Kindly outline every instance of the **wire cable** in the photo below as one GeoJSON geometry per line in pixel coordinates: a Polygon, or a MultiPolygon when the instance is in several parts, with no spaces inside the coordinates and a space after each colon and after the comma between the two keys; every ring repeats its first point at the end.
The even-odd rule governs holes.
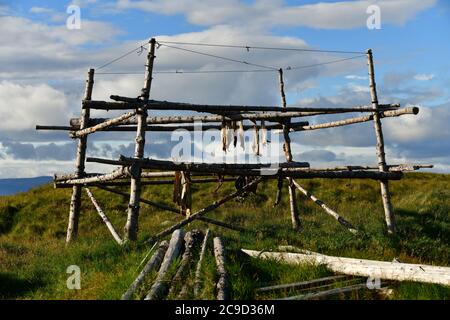
{"type": "Polygon", "coordinates": [[[344,59],[334,60],[326,62],[308,65],[292,67],[288,66],[289,67],[285,68],[286,71],[302,69],[314,67],[331,64],[337,63],[341,62],[355,59],[363,57],[365,57],[365,53],[364,55],[360,55],[347,58],[344,59]]]}
{"type": "Polygon", "coordinates": [[[160,42],[157,43],[161,46],[164,46],[170,48],[188,52],[206,56],[224,60],[232,62],[244,64],[253,66],[261,68],[274,70],[278,70],[278,68],[258,64],[245,61],[238,60],[230,58],[212,54],[202,52],[194,50],[178,47],[165,44],[163,44],[160,42]]]}
{"type": "Polygon", "coordinates": [[[131,50],[120,56],[98,67],[97,66],[97,70],[99,70],[120,60],[133,53],[138,52],[136,51],[140,49],[143,50],[147,50],[144,46],[144,44],[141,44],[141,45],[137,47],[132,50],[131,50]]]}
{"type": "Polygon", "coordinates": [[[220,44],[197,43],[189,42],[165,41],[158,41],[158,43],[163,44],[171,44],[184,45],[199,46],[216,47],[233,48],[246,49],[248,52],[250,49],[269,50],[292,51],[306,52],[329,53],[354,54],[365,54],[365,52],[353,51],[329,50],[314,49],[300,48],[273,47],[257,46],[238,45],[220,44]]]}

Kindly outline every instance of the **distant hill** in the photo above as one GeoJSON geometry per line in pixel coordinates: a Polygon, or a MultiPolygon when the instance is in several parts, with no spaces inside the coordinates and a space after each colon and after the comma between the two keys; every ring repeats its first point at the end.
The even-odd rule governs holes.
{"type": "Polygon", "coordinates": [[[27,191],[32,188],[45,184],[51,181],[53,177],[47,176],[40,176],[42,177],[26,178],[0,179],[0,196],[5,195],[12,195],[16,193],[21,192],[27,191]]]}

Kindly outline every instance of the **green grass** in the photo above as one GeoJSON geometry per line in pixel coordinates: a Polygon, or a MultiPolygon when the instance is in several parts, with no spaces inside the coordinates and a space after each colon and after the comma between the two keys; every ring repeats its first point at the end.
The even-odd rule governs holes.
{"type": "MultiPolygon", "coordinates": [[[[209,226],[215,236],[221,236],[226,245],[232,295],[233,299],[266,299],[296,294],[290,291],[274,294],[255,294],[253,289],[265,285],[287,283],[317,278],[333,274],[321,266],[293,266],[244,257],[238,248],[275,250],[278,245],[291,245],[326,254],[391,261],[396,256],[403,262],[448,266],[450,259],[450,175],[415,173],[406,175],[403,180],[390,183],[398,227],[398,236],[387,236],[378,185],[376,181],[358,180],[329,180],[317,179],[298,182],[338,212],[362,232],[360,236],[352,235],[316,205],[297,192],[303,230],[300,234],[291,230],[287,191],[283,196],[282,203],[276,208],[272,207],[276,191],[276,183],[272,181],[260,183],[257,194],[244,199],[229,202],[207,216],[252,229],[256,233],[242,234],[217,227],[209,226]]],[[[150,248],[143,240],[181,219],[143,204],[140,217],[140,242],[135,248],[122,248],[117,246],[92,205],[84,194],[78,241],[69,247],[65,246],[65,234],[71,189],[54,189],[50,184],[14,196],[0,197],[0,298],[9,299],[118,299],[140,272],[138,266],[150,248]],[[81,266],[81,290],[70,290],[66,288],[67,267],[73,264],[81,266]]],[[[450,288],[436,285],[403,282],[389,284],[394,290],[392,299],[449,299],[450,288]]],[[[126,199],[92,188],[94,195],[119,232],[126,220],[126,199]]],[[[214,194],[215,184],[193,186],[194,209],[198,209],[234,190],[233,183],[226,183],[214,194]]],[[[217,279],[211,242],[203,269],[203,285],[201,299],[214,299],[214,283],[217,279]]],[[[143,197],[158,202],[171,203],[171,186],[146,186],[143,197]]],[[[382,298],[373,292],[365,291],[334,298],[351,299],[377,299],[382,298]]],[[[155,277],[155,273],[149,275],[145,286],[135,297],[143,297],[155,277]]],[[[205,230],[207,226],[198,220],[187,227],[205,230]]],[[[194,273],[192,269],[187,284],[192,285],[194,273]]]]}

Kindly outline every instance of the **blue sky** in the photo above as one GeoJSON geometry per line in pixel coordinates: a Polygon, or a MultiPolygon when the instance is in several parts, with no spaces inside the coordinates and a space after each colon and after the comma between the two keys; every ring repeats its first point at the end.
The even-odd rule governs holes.
{"type": "MultiPolygon", "coordinates": [[[[385,127],[388,144],[388,158],[395,162],[427,162],[436,164],[435,171],[450,172],[449,118],[450,94],[449,55],[450,1],[439,0],[321,1],[216,1],[181,0],[169,1],[114,0],[42,1],[20,1],[0,1],[0,20],[3,31],[0,37],[2,45],[0,80],[0,116],[11,118],[0,130],[0,177],[32,176],[72,170],[71,142],[64,133],[33,131],[34,124],[66,124],[69,118],[77,116],[83,89],[83,78],[88,67],[95,67],[127,51],[153,35],[159,39],[247,45],[267,45],[355,51],[374,50],[379,97],[382,102],[420,105],[420,115],[388,120],[385,127]],[[65,25],[68,15],[65,10],[71,3],[81,7],[82,30],[66,30],[65,25]],[[368,15],[365,10],[370,3],[381,7],[381,30],[369,30],[365,23],[368,15]],[[12,115],[11,103],[21,113],[33,119],[19,124],[19,117],[12,115]],[[29,94],[29,99],[21,97],[21,93],[29,94]],[[21,171],[24,164],[30,168],[21,171]],[[31,98],[33,103],[24,105],[31,98]]],[[[266,75],[213,75],[206,77],[162,75],[156,77],[155,95],[159,98],[214,103],[258,103],[270,105],[278,103],[276,80],[266,75]]],[[[368,103],[366,62],[363,58],[338,64],[286,73],[288,102],[294,104],[319,106],[368,103]]],[[[371,126],[360,126],[351,129],[333,130],[313,136],[298,136],[297,153],[301,155],[311,151],[320,152],[328,156],[316,159],[318,164],[349,164],[360,160],[366,163],[374,162],[371,126]]],[[[349,56],[332,54],[286,54],[282,52],[259,53],[201,48],[207,52],[279,66],[312,64],[349,56]]],[[[242,66],[177,53],[164,48],[157,51],[156,70],[188,69],[238,69],[242,66]]],[[[110,93],[131,94],[139,90],[142,80],[139,76],[126,76],[119,78],[100,76],[96,82],[95,98],[106,100],[110,93]]],[[[92,139],[95,152],[110,156],[117,155],[118,150],[128,150],[132,141],[128,135],[112,139],[104,134],[92,139]]],[[[134,55],[108,67],[104,71],[142,70],[144,56],[134,55]]],[[[163,144],[167,137],[157,136],[163,144]]]]}

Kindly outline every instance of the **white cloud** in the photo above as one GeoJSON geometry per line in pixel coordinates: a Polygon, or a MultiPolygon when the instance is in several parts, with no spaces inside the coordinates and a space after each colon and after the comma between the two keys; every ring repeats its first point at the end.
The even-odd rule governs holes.
{"type": "Polygon", "coordinates": [[[366,80],[369,78],[366,76],[352,75],[348,75],[344,77],[347,79],[352,80],[366,80]]]}
{"type": "Polygon", "coordinates": [[[29,11],[29,12],[39,14],[46,13],[50,13],[54,12],[54,10],[49,8],[41,7],[31,7],[29,11]]]}
{"type": "Polygon", "coordinates": [[[434,74],[416,74],[414,77],[415,80],[420,81],[428,81],[432,80],[435,76],[434,74]]]}
{"type": "Polygon", "coordinates": [[[66,96],[61,92],[53,88],[46,84],[34,85],[36,86],[15,84],[8,81],[2,81],[0,84],[0,119],[2,119],[2,131],[17,131],[33,129],[36,124],[41,123],[62,123],[67,120],[68,106],[68,102],[66,96]]]}
{"type": "Polygon", "coordinates": [[[194,24],[211,26],[220,24],[239,25],[243,27],[251,27],[268,28],[276,26],[303,26],[321,29],[344,29],[366,27],[366,21],[368,17],[366,10],[371,4],[376,4],[381,7],[382,23],[401,25],[414,18],[418,13],[435,5],[438,0],[381,0],[377,1],[367,0],[331,2],[323,2],[312,4],[293,6],[284,5],[281,0],[273,1],[256,1],[250,4],[235,0],[230,1],[212,0],[208,1],[196,0],[179,0],[169,1],[159,0],[153,1],[135,0],[118,0],[115,7],[120,10],[129,9],[136,9],[168,15],[183,14],[187,17],[188,21],[194,24]]]}

